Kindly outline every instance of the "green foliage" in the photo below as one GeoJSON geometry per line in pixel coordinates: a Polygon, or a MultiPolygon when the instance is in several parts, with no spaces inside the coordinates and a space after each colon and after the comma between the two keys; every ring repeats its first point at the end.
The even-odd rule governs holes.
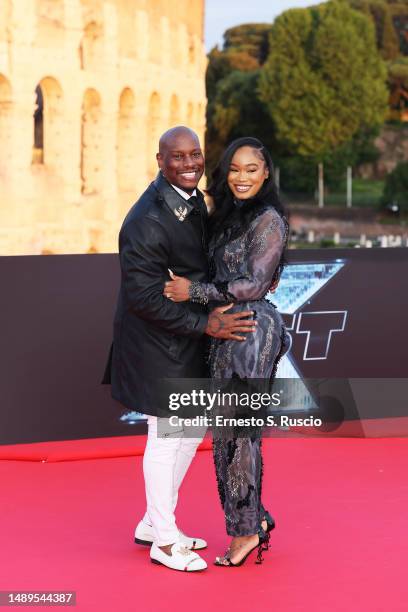
{"type": "Polygon", "coordinates": [[[290,153],[306,157],[312,156],[324,161],[332,150],[348,142],[361,130],[382,124],[386,108],[387,92],[385,85],[385,69],[376,49],[372,25],[363,16],[337,2],[330,2],[312,10],[296,9],[285,12],[274,23],[270,36],[271,52],[262,70],[259,91],[261,100],[266,104],[277,130],[277,138],[286,144],[290,153]]]}
{"type": "Polygon", "coordinates": [[[275,165],[280,168],[280,181],[283,191],[313,194],[317,186],[317,167],[315,158],[304,158],[297,156],[282,156],[276,157],[275,153],[272,149],[272,153],[275,160],[275,165]]]}
{"type": "Polygon", "coordinates": [[[267,24],[247,24],[228,29],[224,34],[224,45],[222,51],[216,47],[211,50],[208,56],[209,61],[206,76],[206,80],[207,94],[210,99],[215,95],[216,84],[229,74],[232,71],[237,70],[248,72],[257,70],[265,60],[268,52],[268,34],[271,26],[267,24]]]}
{"type": "Polygon", "coordinates": [[[217,87],[217,83],[223,79],[231,71],[231,67],[229,59],[227,55],[216,47],[212,49],[208,55],[208,64],[206,74],[206,90],[209,104],[209,106],[216,93],[217,87]]]}
{"type": "Polygon", "coordinates": [[[274,132],[271,120],[265,108],[256,95],[259,76],[259,71],[247,72],[233,71],[221,80],[218,84],[215,96],[212,100],[210,109],[211,117],[208,116],[207,135],[207,142],[211,145],[207,149],[207,166],[210,171],[217,162],[226,144],[232,140],[241,136],[249,135],[260,138],[267,147],[274,147],[274,132]]]}
{"type": "MultiPolygon", "coordinates": [[[[285,12],[272,24],[245,24],[225,31],[223,50],[216,48],[210,52],[206,79],[208,96],[206,148],[208,170],[212,169],[228,142],[241,135],[254,135],[265,141],[281,171],[281,184],[284,190],[313,192],[317,186],[317,163],[324,162],[325,185],[336,190],[344,177],[346,167],[374,161],[379,155],[372,142],[385,120],[390,90],[392,111],[398,120],[403,109],[408,83],[408,59],[403,58],[399,49],[401,33],[408,15],[408,0],[331,0],[309,9],[293,9],[285,12]]],[[[388,120],[393,118],[388,110],[388,120]]]]}
{"type": "Polygon", "coordinates": [[[226,30],[224,34],[224,51],[230,51],[246,53],[255,60],[258,66],[262,65],[266,60],[269,50],[269,41],[268,37],[270,28],[270,24],[244,24],[226,30]]]}
{"type": "Polygon", "coordinates": [[[260,67],[265,60],[268,52],[270,24],[244,24],[225,31],[223,51],[216,48],[212,49],[208,56],[209,61],[207,69],[206,82],[208,100],[207,111],[206,155],[207,172],[211,172],[229,141],[240,136],[250,135],[261,138],[269,147],[273,142],[273,128],[271,119],[264,106],[257,96],[257,90],[260,67]]]}
{"type": "Polygon", "coordinates": [[[408,212],[408,162],[400,162],[395,168],[387,177],[386,179],[382,201],[382,206],[385,206],[395,201],[400,207],[401,212],[408,212]]]}
{"type": "MultiPolygon", "coordinates": [[[[378,180],[353,178],[352,187],[352,202],[353,208],[358,207],[377,208],[382,198],[384,187],[384,180],[378,180]]],[[[344,180],[339,184],[337,191],[330,191],[325,197],[325,205],[331,205],[344,207],[346,203],[346,196],[347,188],[346,179],[344,176],[344,180]]]]}
{"type": "Polygon", "coordinates": [[[217,88],[217,84],[224,78],[228,76],[232,71],[237,70],[244,72],[256,71],[259,67],[259,62],[250,54],[241,48],[237,49],[231,47],[226,51],[221,51],[215,46],[208,55],[208,65],[206,75],[206,85],[207,95],[210,101],[215,96],[217,88]]]}
{"type": "Polygon", "coordinates": [[[404,73],[404,61],[408,55],[408,39],[407,35],[408,25],[408,0],[347,0],[352,7],[362,12],[370,18],[375,25],[377,44],[383,58],[388,61],[388,76],[387,80],[390,94],[389,101],[389,111],[386,119],[388,123],[400,124],[402,120],[402,112],[408,107],[408,86],[406,77],[404,73]]]}
{"type": "Polygon", "coordinates": [[[371,129],[360,129],[350,140],[329,152],[326,156],[324,169],[325,175],[325,181],[327,185],[333,188],[338,187],[345,174],[347,166],[356,167],[363,163],[368,163],[376,161],[379,156],[379,152],[372,143],[379,132],[378,126],[371,129]]]}
{"type": "MultiPolygon", "coordinates": [[[[284,174],[294,175],[294,168],[316,168],[316,163],[325,162],[325,177],[333,186],[346,167],[373,153],[368,144],[384,120],[388,95],[385,83],[385,66],[377,52],[373,26],[367,18],[351,9],[344,2],[334,1],[311,9],[295,9],[284,12],[273,24],[270,35],[270,54],[262,69],[259,84],[259,95],[269,111],[282,151],[284,174]]],[[[305,187],[305,177],[294,178],[296,188],[305,187]]],[[[307,182],[316,185],[315,169],[307,182]]]]}
{"type": "Polygon", "coordinates": [[[377,45],[384,59],[394,59],[401,54],[407,54],[406,36],[405,32],[408,21],[408,4],[406,0],[347,0],[350,5],[372,19],[375,26],[377,45]]]}
{"type": "Polygon", "coordinates": [[[408,58],[398,58],[398,59],[388,64],[388,79],[390,84],[398,82],[408,90],[408,58]]]}
{"type": "MultiPolygon", "coordinates": [[[[379,130],[371,131],[360,131],[348,142],[328,152],[324,160],[324,178],[325,186],[331,190],[336,190],[340,188],[345,178],[347,166],[355,167],[362,163],[374,162],[380,154],[373,144],[373,140],[379,130]]],[[[316,156],[302,156],[282,154],[278,144],[272,149],[275,159],[275,163],[280,167],[282,188],[287,191],[299,191],[312,194],[317,186],[317,168],[320,158],[316,156]]]]}
{"type": "Polygon", "coordinates": [[[400,57],[395,60],[388,62],[387,68],[388,70],[387,80],[390,93],[390,97],[389,101],[390,109],[387,119],[388,122],[394,121],[397,123],[401,123],[401,115],[408,106],[408,58],[404,57],[400,57]]]}
{"type": "Polygon", "coordinates": [[[334,248],[338,246],[334,241],[333,239],[321,239],[319,243],[319,247],[322,248],[334,248]]]}
{"type": "Polygon", "coordinates": [[[395,59],[399,54],[399,42],[398,38],[393,22],[390,10],[387,6],[385,11],[384,11],[382,35],[380,47],[382,54],[383,58],[389,60],[395,59]]]}

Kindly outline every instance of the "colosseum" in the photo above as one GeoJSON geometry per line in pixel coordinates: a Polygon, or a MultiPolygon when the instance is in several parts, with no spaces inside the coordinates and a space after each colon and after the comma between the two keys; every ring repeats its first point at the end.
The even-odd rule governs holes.
{"type": "Polygon", "coordinates": [[[155,157],[158,137],[163,130],[180,123],[190,125],[203,139],[205,122],[205,76],[206,60],[203,41],[204,0],[0,0],[0,255],[101,252],[117,251],[117,233],[124,215],[157,172],[155,157]]]}

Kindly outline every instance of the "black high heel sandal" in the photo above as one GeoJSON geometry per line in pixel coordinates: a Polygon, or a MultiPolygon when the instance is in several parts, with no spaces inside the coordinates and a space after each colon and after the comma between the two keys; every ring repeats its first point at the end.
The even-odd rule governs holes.
{"type": "Polygon", "coordinates": [[[240,561],[236,563],[232,562],[229,556],[229,549],[224,557],[217,557],[214,563],[214,565],[226,567],[238,567],[242,566],[250,554],[256,549],[258,549],[257,557],[255,563],[258,564],[263,564],[263,551],[267,550],[269,541],[269,533],[264,531],[264,530],[261,526],[257,534],[259,539],[259,540],[257,545],[250,549],[240,561]]]}
{"type": "Polygon", "coordinates": [[[264,520],[267,524],[266,531],[266,538],[265,542],[263,546],[263,550],[266,551],[269,549],[270,532],[275,528],[275,521],[268,511],[265,511],[264,516],[263,520],[262,518],[262,523],[264,520]]]}
{"type": "Polygon", "coordinates": [[[263,520],[266,521],[267,525],[267,529],[266,530],[268,533],[274,529],[276,525],[275,522],[274,518],[272,517],[268,511],[265,511],[263,520]]]}

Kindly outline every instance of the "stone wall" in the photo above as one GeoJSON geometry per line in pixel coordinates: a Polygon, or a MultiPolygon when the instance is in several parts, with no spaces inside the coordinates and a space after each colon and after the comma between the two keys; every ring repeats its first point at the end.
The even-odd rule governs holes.
{"type": "Polygon", "coordinates": [[[195,129],[203,140],[205,124],[205,81],[206,57],[203,42],[204,0],[13,0],[0,1],[0,254],[111,252],[117,250],[117,233],[124,215],[157,172],[155,157],[159,133],[181,122],[195,129]],[[42,148],[34,148],[34,114],[40,102],[35,91],[39,87],[43,102],[42,148]]]}

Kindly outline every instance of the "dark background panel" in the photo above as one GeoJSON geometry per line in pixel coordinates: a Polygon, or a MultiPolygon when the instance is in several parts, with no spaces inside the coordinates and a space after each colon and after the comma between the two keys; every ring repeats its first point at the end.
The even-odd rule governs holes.
{"type": "Polygon", "coordinates": [[[118,259],[113,255],[65,255],[37,257],[0,257],[0,275],[2,286],[0,373],[0,385],[2,401],[0,436],[1,443],[8,443],[93,437],[130,433],[118,420],[122,412],[122,407],[110,398],[110,388],[100,384],[112,336],[112,323],[119,279],[118,259]]]}
{"type": "MultiPolygon", "coordinates": [[[[0,324],[0,387],[1,399],[0,422],[0,444],[135,434],[145,429],[143,425],[127,425],[118,420],[126,410],[110,398],[110,387],[100,385],[112,337],[112,324],[119,282],[119,270],[117,254],[79,255],[0,257],[1,299],[0,324]]],[[[347,325],[344,334],[337,334],[335,349],[326,361],[303,362],[301,343],[297,342],[293,349],[295,359],[302,374],[309,377],[335,376],[340,377],[392,377],[407,376],[408,350],[406,323],[408,308],[408,249],[361,249],[289,251],[288,263],[326,261],[341,257],[347,261],[345,267],[300,310],[349,310],[347,325]]]]}
{"type": "Polygon", "coordinates": [[[334,333],[327,359],[314,361],[303,361],[303,355],[306,339],[304,335],[294,334],[292,352],[303,376],[308,377],[356,378],[363,377],[408,377],[408,249],[361,249],[339,250],[333,251],[291,251],[289,261],[293,263],[297,262],[330,261],[330,257],[344,259],[345,266],[306,304],[299,309],[303,313],[319,311],[348,311],[344,333],[334,333]]]}

